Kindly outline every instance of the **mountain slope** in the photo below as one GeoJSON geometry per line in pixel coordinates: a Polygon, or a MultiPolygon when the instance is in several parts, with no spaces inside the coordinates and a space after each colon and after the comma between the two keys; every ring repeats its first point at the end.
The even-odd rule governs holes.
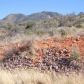
{"type": "MultiPolygon", "coordinates": [[[[84,27],[84,13],[83,12],[78,14],[78,15],[71,13],[73,14],[63,15],[56,12],[50,12],[42,11],[44,12],[34,13],[30,15],[18,14],[11,14],[7,16],[1,20],[0,21],[0,25],[4,25],[5,23],[16,24],[14,25],[19,24],[24,24],[25,22],[26,26],[30,21],[33,22],[33,20],[35,24],[36,22],[38,26],[40,23],[41,27],[46,27],[48,25],[52,25],[53,28],[53,24],[54,25],[56,24],[56,26],[55,26],[54,27],[61,27],[64,26],[69,27],[73,26],[80,27],[84,27]]],[[[39,25],[38,27],[40,27],[39,25]]]]}
{"type": "Polygon", "coordinates": [[[1,20],[0,22],[5,22],[14,23],[18,23],[23,21],[34,20],[41,20],[53,18],[57,18],[61,16],[61,14],[54,12],[46,12],[45,11],[38,13],[34,13],[30,15],[18,14],[10,14],[1,20]]]}
{"type": "Polygon", "coordinates": [[[3,22],[16,23],[22,21],[26,18],[26,15],[22,14],[11,14],[2,19],[2,23],[3,22]]]}

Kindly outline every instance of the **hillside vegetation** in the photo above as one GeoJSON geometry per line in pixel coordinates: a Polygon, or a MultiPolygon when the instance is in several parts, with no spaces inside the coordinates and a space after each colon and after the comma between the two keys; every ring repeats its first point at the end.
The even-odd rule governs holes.
{"type": "Polygon", "coordinates": [[[42,11],[44,12],[35,13],[30,15],[18,14],[11,14],[0,20],[0,84],[84,84],[83,78],[84,72],[84,13],[82,12],[78,14],[73,14],[75,13],[64,15],[60,14],[56,12],[50,12],[42,11]]]}
{"type": "Polygon", "coordinates": [[[52,36],[55,35],[63,36],[69,34],[69,35],[73,35],[84,34],[84,13],[82,12],[78,14],[73,14],[75,13],[64,15],[54,12],[47,12],[43,11],[43,12],[31,14],[32,15],[16,14],[11,14],[7,16],[1,20],[0,21],[0,31],[4,31],[2,32],[3,34],[1,35],[12,36],[13,36],[18,33],[23,33],[28,35],[32,35],[33,34],[41,36],[46,35],[52,36]]]}

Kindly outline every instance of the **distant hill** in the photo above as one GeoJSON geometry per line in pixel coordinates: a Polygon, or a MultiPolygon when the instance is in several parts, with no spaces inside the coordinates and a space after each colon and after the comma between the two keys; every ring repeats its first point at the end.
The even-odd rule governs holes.
{"type": "Polygon", "coordinates": [[[37,28],[42,28],[40,29],[45,28],[43,29],[50,28],[65,27],[72,27],[72,26],[80,28],[78,27],[84,27],[84,13],[82,12],[81,12],[78,14],[73,14],[75,13],[65,15],[59,14],[61,13],[54,12],[42,11],[44,12],[34,13],[30,15],[18,14],[10,14],[1,20],[0,21],[0,28],[9,28],[9,29],[13,27],[14,28],[16,28],[17,25],[19,26],[17,28],[27,28],[25,29],[29,28],[27,29],[32,28],[34,28],[32,27],[39,29],[37,28]]]}
{"type": "Polygon", "coordinates": [[[59,13],[55,12],[52,12],[44,11],[42,12],[34,13],[30,15],[18,14],[10,14],[5,17],[4,18],[0,20],[0,39],[4,39],[3,38],[5,39],[7,37],[11,37],[19,34],[34,35],[42,36],[45,35],[51,35],[49,36],[57,35],[57,37],[59,36],[74,35],[84,35],[84,13],[82,12],[81,12],[78,14],[74,14],[74,13],[63,15],[59,13]]]}
{"type": "Polygon", "coordinates": [[[34,20],[41,20],[53,18],[57,18],[63,15],[60,14],[55,12],[47,12],[43,11],[43,12],[31,14],[31,15],[17,14],[10,14],[1,20],[0,22],[5,22],[14,23],[18,23],[23,21],[34,20]]]}
{"type": "Polygon", "coordinates": [[[36,13],[32,14],[28,16],[28,19],[33,20],[42,20],[54,18],[58,18],[62,16],[62,15],[56,12],[50,12],[42,11],[44,12],[36,13]]]}
{"type": "Polygon", "coordinates": [[[9,15],[2,19],[1,22],[6,22],[13,23],[17,23],[24,20],[27,16],[23,14],[9,14],[9,15]]]}

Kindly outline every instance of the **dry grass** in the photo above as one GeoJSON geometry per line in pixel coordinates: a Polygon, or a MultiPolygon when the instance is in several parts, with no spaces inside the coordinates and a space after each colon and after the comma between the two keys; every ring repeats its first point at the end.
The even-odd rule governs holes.
{"type": "Polygon", "coordinates": [[[64,74],[56,74],[53,72],[54,73],[47,72],[43,72],[43,73],[36,70],[15,70],[11,72],[12,71],[0,70],[0,84],[84,84],[84,78],[83,80],[84,76],[81,74],[78,75],[74,73],[70,74],[67,76],[64,74]]]}

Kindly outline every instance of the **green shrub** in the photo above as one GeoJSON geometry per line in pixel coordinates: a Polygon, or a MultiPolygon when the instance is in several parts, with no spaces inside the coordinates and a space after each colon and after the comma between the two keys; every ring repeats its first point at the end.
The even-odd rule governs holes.
{"type": "Polygon", "coordinates": [[[62,35],[60,36],[63,37],[67,35],[67,34],[66,30],[62,29],[58,32],[62,35]]]}
{"type": "Polygon", "coordinates": [[[80,58],[80,54],[78,49],[75,45],[72,49],[71,56],[71,60],[78,60],[80,58]]]}

